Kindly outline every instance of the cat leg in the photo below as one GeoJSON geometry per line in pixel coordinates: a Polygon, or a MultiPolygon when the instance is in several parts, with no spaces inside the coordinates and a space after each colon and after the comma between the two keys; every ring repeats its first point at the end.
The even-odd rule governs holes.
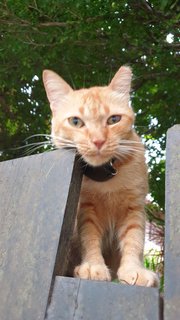
{"type": "Polygon", "coordinates": [[[124,222],[121,226],[119,230],[118,238],[120,245],[121,255],[121,259],[120,266],[117,273],[119,281],[128,284],[133,285],[137,285],[151,287],[158,286],[159,283],[157,275],[153,272],[144,268],[143,265],[144,236],[145,232],[145,216],[142,210],[133,210],[131,209],[128,214],[124,222]]]}
{"type": "Polygon", "coordinates": [[[104,259],[102,255],[101,246],[103,231],[98,220],[93,208],[89,207],[82,210],[84,211],[80,213],[78,221],[78,226],[79,234],[81,242],[82,254],[82,261],[80,265],[75,268],[74,273],[75,277],[78,277],[84,279],[99,280],[103,280],[110,281],[111,279],[110,273],[107,266],[105,264],[104,259]]]}

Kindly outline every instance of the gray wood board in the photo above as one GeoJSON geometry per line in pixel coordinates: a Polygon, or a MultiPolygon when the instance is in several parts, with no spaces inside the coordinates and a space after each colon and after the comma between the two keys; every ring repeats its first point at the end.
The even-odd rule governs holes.
{"type": "Polygon", "coordinates": [[[168,130],[167,138],[166,161],[166,208],[165,231],[165,281],[164,304],[164,320],[175,320],[180,319],[180,125],[176,125],[168,130]]]}
{"type": "MultiPolygon", "coordinates": [[[[47,302],[52,279],[64,214],[68,197],[75,157],[74,153],[64,152],[58,150],[42,154],[4,162],[0,163],[0,320],[33,320],[44,319],[47,302]]],[[[74,200],[77,204],[78,198],[78,193],[74,192],[74,200]]]]}
{"type": "Polygon", "coordinates": [[[52,300],[47,313],[47,320],[81,320],[120,320],[134,320],[135,318],[138,320],[159,320],[159,293],[158,289],[123,285],[107,282],[82,280],[73,278],[60,277],[56,277],[55,282],[52,300]]]}
{"type": "Polygon", "coordinates": [[[67,271],[68,262],[70,245],[71,236],[73,233],[75,222],[77,211],[77,206],[80,192],[82,177],[82,171],[79,159],[78,157],[75,162],[69,191],[68,203],[65,210],[63,223],[61,232],[60,237],[59,245],[56,258],[56,262],[54,271],[54,275],[65,275],[67,271]]]}

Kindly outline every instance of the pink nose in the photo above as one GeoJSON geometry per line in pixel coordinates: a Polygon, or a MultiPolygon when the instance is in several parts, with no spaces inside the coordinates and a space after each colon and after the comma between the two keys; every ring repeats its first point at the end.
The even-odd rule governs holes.
{"type": "Polygon", "coordinates": [[[103,145],[105,142],[105,140],[94,140],[93,142],[98,149],[101,149],[103,145]]]}

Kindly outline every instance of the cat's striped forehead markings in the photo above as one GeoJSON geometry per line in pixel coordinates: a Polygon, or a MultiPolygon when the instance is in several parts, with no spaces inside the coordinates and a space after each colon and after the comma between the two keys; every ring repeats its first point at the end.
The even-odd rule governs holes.
{"type": "Polygon", "coordinates": [[[84,113],[84,106],[80,106],[82,107],[79,107],[79,111],[83,117],[84,113]]]}
{"type": "Polygon", "coordinates": [[[91,89],[88,93],[84,94],[82,98],[82,104],[79,108],[79,110],[83,117],[84,116],[91,116],[95,119],[102,116],[102,115],[110,113],[109,112],[109,108],[102,99],[102,98],[97,90],[94,89],[94,90],[91,89]]]}

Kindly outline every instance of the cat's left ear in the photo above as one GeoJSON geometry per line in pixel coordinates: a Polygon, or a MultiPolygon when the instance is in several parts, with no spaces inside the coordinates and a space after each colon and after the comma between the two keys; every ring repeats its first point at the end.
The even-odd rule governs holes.
{"type": "Polygon", "coordinates": [[[68,93],[73,90],[59,75],[54,72],[50,70],[44,70],[43,73],[43,81],[47,96],[50,103],[50,106],[52,111],[55,112],[58,106],[68,93]]]}
{"type": "Polygon", "coordinates": [[[110,88],[118,94],[118,92],[120,96],[125,95],[130,93],[132,76],[132,72],[130,67],[126,66],[122,66],[117,72],[111,81],[109,85],[110,88]]]}

